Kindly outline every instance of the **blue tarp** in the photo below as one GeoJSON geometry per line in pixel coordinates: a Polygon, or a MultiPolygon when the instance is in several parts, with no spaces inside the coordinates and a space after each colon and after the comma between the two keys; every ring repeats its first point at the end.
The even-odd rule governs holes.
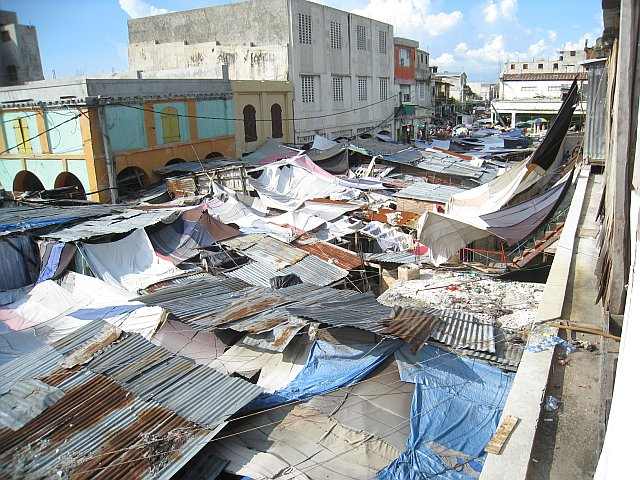
{"type": "Polygon", "coordinates": [[[277,391],[272,394],[262,394],[246,407],[250,410],[263,409],[325,393],[344,386],[349,386],[363,379],[399,348],[404,343],[398,340],[386,340],[375,345],[369,344],[343,345],[316,340],[310,351],[307,363],[294,380],[285,388],[277,391]]]}
{"type": "Polygon", "coordinates": [[[436,475],[440,478],[454,479],[475,478],[471,472],[480,471],[485,455],[484,448],[497,429],[502,410],[513,381],[513,374],[503,372],[499,369],[485,364],[462,358],[431,346],[424,346],[416,356],[412,354],[407,346],[403,345],[396,353],[401,380],[416,383],[411,411],[411,433],[407,443],[407,449],[394,463],[378,474],[381,479],[417,479],[436,475]],[[446,458],[435,453],[434,446],[449,452],[446,458]],[[464,470],[461,463],[466,463],[464,470]]]}
{"type": "Polygon", "coordinates": [[[65,243],[63,242],[58,242],[51,247],[51,251],[47,260],[47,263],[43,266],[39,276],[36,283],[40,283],[53,277],[60,263],[61,256],[65,243]]]}

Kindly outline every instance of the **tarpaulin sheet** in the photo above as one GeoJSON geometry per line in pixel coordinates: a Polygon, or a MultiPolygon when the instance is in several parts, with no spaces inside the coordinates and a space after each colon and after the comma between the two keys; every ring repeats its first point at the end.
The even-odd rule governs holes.
{"type": "Polygon", "coordinates": [[[170,224],[159,224],[154,227],[150,227],[148,232],[149,238],[157,254],[170,261],[177,264],[197,255],[199,248],[208,247],[220,241],[240,234],[240,231],[232,227],[228,226],[199,209],[194,209],[183,213],[170,224]]]}
{"type": "Polygon", "coordinates": [[[97,277],[111,285],[121,287],[131,292],[135,292],[157,282],[186,274],[188,272],[178,269],[170,262],[160,258],[155,254],[150,241],[144,229],[137,229],[126,237],[114,242],[95,244],[83,243],[79,245],[93,272],[97,277]]]}
{"type": "Polygon", "coordinates": [[[41,255],[41,270],[36,283],[51,279],[57,279],[63,275],[73,258],[76,252],[76,244],[43,240],[39,244],[41,255]]]}
{"type": "Polygon", "coordinates": [[[358,198],[359,191],[341,186],[337,178],[313,164],[305,155],[288,160],[284,163],[274,164],[264,167],[263,172],[258,179],[249,179],[249,183],[255,188],[264,204],[272,208],[287,211],[295,210],[303,204],[305,200],[316,198],[349,199],[358,198]]]}
{"type": "Polygon", "coordinates": [[[484,448],[497,429],[504,405],[513,381],[514,374],[503,372],[497,368],[457,356],[428,345],[424,347],[414,356],[406,345],[395,352],[401,379],[416,384],[411,411],[411,433],[407,443],[407,449],[398,460],[379,473],[379,477],[385,479],[417,479],[436,475],[440,478],[455,479],[467,479],[476,476],[464,469],[471,468],[478,473],[485,457],[484,448]],[[434,450],[438,449],[455,452],[453,456],[438,455],[434,450]],[[466,467],[459,464],[458,457],[466,467]]]}
{"type": "Polygon", "coordinates": [[[39,268],[39,261],[35,244],[27,235],[19,235],[17,236],[0,238],[0,290],[11,290],[24,287],[33,283],[37,279],[39,268]]]}
{"type": "Polygon", "coordinates": [[[334,146],[325,150],[320,150],[312,149],[304,153],[312,160],[312,161],[325,170],[333,174],[345,174],[349,168],[348,150],[347,145],[337,144],[334,146]]]}
{"type": "Polygon", "coordinates": [[[402,342],[395,340],[386,340],[373,346],[369,344],[359,345],[340,345],[320,340],[316,340],[312,348],[306,365],[298,375],[286,388],[278,390],[271,394],[262,394],[246,407],[250,410],[263,409],[324,393],[343,386],[349,386],[364,378],[375,369],[390,355],[399,348],[402,342]]]}
{"type": "Polygon", "coordinates": [[[283,158],[294,156],[299,154],[301,150],[297,150],[287,147],[272,139],[267,139],[264,145],[263,145],[255,151],[241,158],[241,162],[249,163],[255,165],[265,165],[283,158]]]}

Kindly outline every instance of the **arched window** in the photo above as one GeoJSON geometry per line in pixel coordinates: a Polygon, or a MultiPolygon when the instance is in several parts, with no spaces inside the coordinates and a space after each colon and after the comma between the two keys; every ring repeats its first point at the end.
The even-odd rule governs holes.
{"type": "Polygon", "coordinates": [[[166,107],[161,110],[161,119],[163,139],[163,143],[180,142],[180,129],[178,112],[175,107],[166,107]]]}
{"type": "Polygon", "coordinates": [[[118,191],[121,196],[125,196],[136,193],[149,183],[149,179],[146,173],[140,167],[125,167],[117,176],[118,191]]]}
{"type": "Polygon", "coordinates": [[[209,152],[211,153],[207,154],[205,158],[207,159],[224,158],[224,156],[222,153],[218,152],[209,152]]]}
{"type": "Polygon", "coordinates": [[[245,142],[252,142],[257,141],[256,116],[256,112],[255,108],[251,105],[246,105],[243,110],[243,117],[245,137],[245,142]]]}
{"type": "Polygon", "coordinates": [[[86,196],[84,187],[79,179],[73,173],[67,172],[61,172],[57,177],[54,184],[54,188],[67,187],[72,187],[74,188],[60,194],[62,198],[69,198],[86,200],[86,196]]]}
{"type": "Polygon", "coordinates": [[[36,175],[29,171],[23,170],[18,173],[14,179],[13,186],[13,191],[17,193],[41,191],[45,190],[45,189],[42,183],[36,175]]]}
{"type": "Polygon", "coordinates": [[[186,163],[185,160],[184,160],[180,158],[173,158],[166,163],[165,166],[169,166],[179,164],[186,163]]]}
{"type": "Polygon", "coordinates": [[[282,117],[282,109],[280,105],[276,103],[271,106],[271,116],[272,134],[272,138],[283,138],[282,117]]]}

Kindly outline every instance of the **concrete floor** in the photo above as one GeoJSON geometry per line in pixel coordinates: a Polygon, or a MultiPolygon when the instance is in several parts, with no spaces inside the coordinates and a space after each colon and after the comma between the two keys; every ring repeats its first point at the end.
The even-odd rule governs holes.
{"type": "MultiPolygon", "coordinates": [[[[602,385],[611,383],[606,372],[617,350],[617,342],[594,335],[561,330],[560,337],[594,343],[597,350],[591,351],[582,348],[568,356],[562,348],[556,347],[546,395],[553,395],[561,401],[560,407],[554,412],[542,412],[527,476],[528,480],[580,480],[593,478],[601,447],[600,432],[604,415],[602,385]]],[[[598,251],[596,236],[598,229],[596,214],[603,187],[603,176],[592,174],[589,179],[584,206],[580,220],[574,256],[575,260],[571,270],[562,318],[568,320],[570,325],[576,324],[606,331],[602,306],[594,303],[597,287],[597,282],[594,272],[598,251]]]]}

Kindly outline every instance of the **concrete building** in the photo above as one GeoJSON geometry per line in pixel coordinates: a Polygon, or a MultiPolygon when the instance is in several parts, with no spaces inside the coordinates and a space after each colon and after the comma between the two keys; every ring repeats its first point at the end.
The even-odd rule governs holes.
{"type": "MultiPolygon", "coordinates": [[[[580,81],[586,81],[587,77],[580,63],[586,59],[585,51],[561,51],[558,60],[545,60],[518,62],[506,62],[500,77],[498,97],[493,103],[495,109],[492,114],[497,121],[495,110],[505,119],[509,121],[511,126],[515,127],[516,123],[542,117],[548,120],[552,120],[560,107],[563,97],[563,93],[568,90],[573,80],[577,76],[580,81]]],[[[585,105],[581,107],[577,108],[575,116],[577,122],[584,123],[585,105]]]]}
{"type": "Polygon", "coordinates": [[[277,140],[283,143],[294,143],[292,112],[293,85],[289,82],[277,81],[232,80],[234,116],[236,120],[236,158],[255,150],[269,138],[277,140]]]}
{"type": "Polygon", "coordinates": [[[483,101],[489,103],[494,99],[498,97],[498,83],[471,82],[467,82],[467,86],[473,94],[483,101]]]}
{"type": "Polygon", "coordinates": [[[16,12],[0,10],[0,86],[17,85],[32,81],[44,80],[36,30],[34,26],[19,25],[16,12]]]}
{"type": "Polygon", "coordinates": [[[323,134],[330,138],[350,136],[369,131],[391,130],[395,100],[393,93],[393,27],[388,24],[304,0],[252,0],[243,2],[129,20],[129,65],[131,70],[152,70],[228,64],[231,80],[274,80],[289,81],[293,86],[292,109],[294,113],[293,134],[294,142],[303,143],[312,140],[315,134],[323,134]]]}
{"type": "Polygon", "coordinates": [[[420,49],[417,41],[399,37],[394,37],[394,81],[396,94],[404,107],[396,117],[396,137],[405,141],[415,138],[416,133],[415,129],[430,123],[433,112],[433,98],[431,94],[430,84],[429,53],[420,49]]]}
{"type": "Polygon", "coordinates": [[[153,170],[168,164],[218,157],[236,157],[236,146],[231,84],[222,70],[218,80],[142,78],[142,72],[126,74],[132,78],[80,78],[37,82],[30,85],[0,88],[0,181],[5,189],[16,193],[66,187],[77,187],[77,197],[98,201],[108,201],[161,179],[153,170]]]}

